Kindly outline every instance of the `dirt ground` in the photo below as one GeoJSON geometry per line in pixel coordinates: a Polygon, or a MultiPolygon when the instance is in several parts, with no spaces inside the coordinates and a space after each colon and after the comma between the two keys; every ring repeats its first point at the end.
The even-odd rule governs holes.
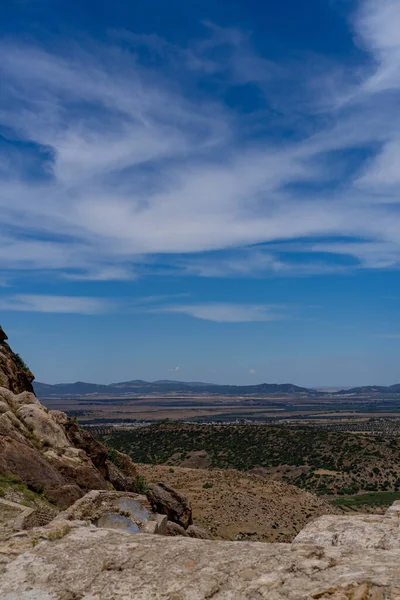
{"type": "Polygon", "coordinates": [[[138,464],[138,470],[150,482],[162,481],[187,495],[192,502],[194,519],[196,524],[206,528],[216,539],[233,540],[249,540],[269,542],[279,541],[284,542],[292,540],[307,522],[321,515],[339,512],[327,502],[298,488],[260,476],[247,474],[233,470],[207,469],[196,469],[138,464]]]}

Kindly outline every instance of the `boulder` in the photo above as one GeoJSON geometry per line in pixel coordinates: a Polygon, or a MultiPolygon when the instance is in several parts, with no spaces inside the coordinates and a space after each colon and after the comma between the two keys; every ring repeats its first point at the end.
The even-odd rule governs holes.
{"type": "Polygon", "coordinates": [[[212,536],[204,529],[196,525],[193,524],[188,527],[186,531],[189,536],[190,537],[198,539],[202,539],[211,540],[212,536]]]}
{"type": "Polygon", "coordinates": [[[63,428],[55,422],[51,415],[46,412],[40,404],[24,404],[16,411],[19,418],[30,431],[34,431],[36,436],[46,445],[56,448],[65,448],[70,445],[63,428]]]}
{"type": "Polygon", "coordinates": [[[100,528],[115,529],[130,533],[152,533],[163,535],[167,534],[167,516],[151,512],[151,508],[146,496],[138,494],[126,492],[92,490],[59,515],[55,520],[63,520],[86,521],[91,523],[100,528]]]}
{"type": "Polygon", "coordinates": [[[400,549],[400,523],[396,510],[390,510],[384,515],[362,514],[355,515],[337,516],[325,515],[308,524],[296,537],[293,543],[298,544],[314,544],[320,546],[344,546],[354,548],[400,549]]]}
{"type": "Polygon", "coordinates": [[[113,486],[116,490],[121,491],[127,491],[132,492],[136,491],[135,483],[132,477],[128,477],[113,463],[108,459],[105,464],[106,468],[106,475],[107,479],[113,486]]]}
{"type": "Polygon", "coordinates": [[[66,483],[78,485],[82,490],[87,491],[94,489],[99,489],[108,490],[107,482],[100,472],[97,470],[87,455],[80,449],[69,447],[60,451],[51,447],[44,450],[44,456],[58,471],[63,477],[66,483]]]}
{"type": "Polygon", "coordinates": [[[171,521],[167,521],[167,526],[166,535],[171,536],[178,536],[189,537],[187,531],[181,526],[171,521]]]}
{"type": "Polygon", "coordinates": [[[43,458],[39,451],[33,446],[16,440],[8,436],[0,436],[0,475],[6,476],[11,473],[18,476],[23,482],[33,489],[37,491],[62,485],[65,481],[61,474],[47,461],[43,458]]]}
{"type": "Polygon", "coordinates": [[[53,487],[46,490],[46,496],[48,500],[60,508],[64,509],[68,507],[74,503],[83,496],[83,492],[79,486],[75,484],[65,484],[59,486],[53,487]]]}
{"type": "Polygon", "coordinates": [[[184,494],[169,487],[165,484],[161,482],[157,484],[150,484],[147,494],[149,501],[152,506],[154,511],[158,513],[167,515],[169,521],[176,523],[186,529],[190,525],[192,524],[192,510],[190,502],[184,494]]]}

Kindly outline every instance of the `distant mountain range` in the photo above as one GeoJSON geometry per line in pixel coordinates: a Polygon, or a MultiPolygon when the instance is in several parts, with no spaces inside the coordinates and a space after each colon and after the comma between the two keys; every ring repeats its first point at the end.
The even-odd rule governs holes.
{"type": "Polygon", "coordinates": [[[327,392],[315,389],[302,387],[291,384],[272,384],[264,383],[257,385],[245,385],[241,386],[231,385],[221,385],[202,382],[185,382],[170,380],[160,380],[152,382],[141,380],[133,380],[106,385],[82,382],[56,384],[52,385],[34,381],[34,388],[36,395],[40,398],[55,397],[108,396],[123,396],[147,394],[161,394],[180,393],[198,395],[253,396],[290,395],[308,396],[312,397],[332,395],[330,396],[377,394],[400,394],[400,384],[388,386],[366,386],[327,392]]]}
{"type": "Polygon", "coordinates": [[[400,393],[400,384],[396,384],[389,386],[366,386],[358,387],[347,389],[340,390],[334,393],[339,395],[350,394],[373,394],[377,393],[382,394],[395,394],[400,393]]]}
{"type": "Polygon", "coordinates": [[[269,384],[265,383],[257,385],[238,386],[232,385],[221,385],[199,382],[184,382],[169,380],[162,380],[151,382],[140,380],[129,381],[104,385],[82,382],[51,385],[39,382],[34,383],[35,394],[40,398],[54,397],[100,395],[121,396],[147,394],[158,394],[181,393],[242,396],[269,395],[278,394],[315,396],[322,395],[319,391],[289,384],[269,384]]]}

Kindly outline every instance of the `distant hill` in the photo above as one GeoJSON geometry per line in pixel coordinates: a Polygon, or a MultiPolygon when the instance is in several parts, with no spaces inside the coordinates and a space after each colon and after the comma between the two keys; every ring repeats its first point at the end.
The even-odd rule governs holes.
{"type": "Polygon", "coordinates": [[[370,394],[389,394],[400,393],[400,384],[395,384],[390,386],[364,386],[345,389],[340,390],[334,393],[334,395],[341,395],[370,394]]]}
{"type": "Polygon", "coordinates": [[[198,382],[183,382],[168,380],[149,382],[141,380],[133,380],[105,385],[83,382],[50,385],[45,383],[35,382],[34,387],[36,395],[40,398],[85,396],[100,395],[119,396],[147,394],[168,394],[173,393],[221,395],[246,396],[293,395],[318,396],[323,394],[319,391],[301,387],[291,384],[271,384],[265,383],[257,385],[240,386],[228,385],[221,385],[198,382]]]}
{"type": "Polygon", "coordinates": [[[346,495],[371,492],[400,492],[400,467],[399,463],[400,439],[392,436],[378,435],[363,436],[342,432],[328,431],[307,427],[291,428],[266,424],[216,424],[212,426],[203,424],[160,423],[126,430],[109,428],[99,433],[99,439],[116,449],[129,455],[135,463],[162,464],[166,467],[235,469],[271,477],[324,496],[346,495]]]}

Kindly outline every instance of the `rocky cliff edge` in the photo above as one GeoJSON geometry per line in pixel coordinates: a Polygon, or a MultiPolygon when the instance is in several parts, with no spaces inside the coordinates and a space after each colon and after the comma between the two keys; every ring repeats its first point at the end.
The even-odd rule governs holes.
{"type": "Polygon", "coordinates": [[[108,449],[79,426],[76,422],[60,411],[50,411],[41,404],[34,394],[32,388],[33,375],[20,357],[14,353],[6,341],[8,337],[0,327],[0,476],[15,475],[31,489],[38,492],[45,492],[47,499],[62,508],[70,505],[90,490],[95,489],[104,490],[111,489],[136,492],[136,483],[137,471],[131,460],[125,455],[108,449]]]}

